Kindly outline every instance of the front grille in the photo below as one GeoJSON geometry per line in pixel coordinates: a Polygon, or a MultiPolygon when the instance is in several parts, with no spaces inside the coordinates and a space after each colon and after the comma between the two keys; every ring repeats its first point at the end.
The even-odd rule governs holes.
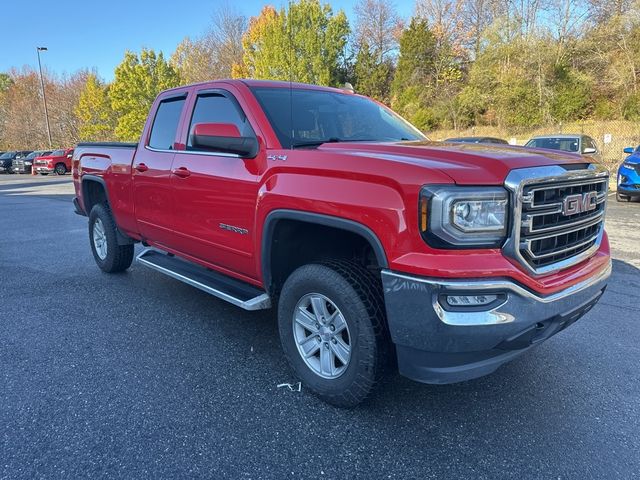
{"type": "Polygon", "coordinates": [[[603,228],[607,191],[607,178],[594,178],[587,179],[544,182],[527,185],[522,189],[522,209],[520,221],[520,254],[534,271],[577,256],[591,250],[596,244],[603,228]],[[580,203],[577,212],[567,211],[564,204],[568,196],[580,203]],[[592,209],[584,208],[582,201],[593,191],[597,195],[592,201],[584,204],[592,209]]]}

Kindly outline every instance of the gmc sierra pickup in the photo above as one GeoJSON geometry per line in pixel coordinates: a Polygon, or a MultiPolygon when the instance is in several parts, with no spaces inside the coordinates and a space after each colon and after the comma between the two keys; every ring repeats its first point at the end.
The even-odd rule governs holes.
{"type": "Polygon", "coordinates": [[[105,272],[120,272],[131,266],[136,241],[146,246],[136,257],[140,263],[250,311],[277,307],[280,339],[286,357],[300,381],[324,400],[340,406],[352,406],[362,401],[389,365],[416,381],[436,384],[458,382],[485,375],[572,324],[593,307],[603,293],[612,268],[604,226],[609,172],[582,155],[502,145],[432,142],[383,105],[352,92],[308,85],[248,80],[224,80],[177,88],[161,93],[155,101],[138,144],[78,144],[72,159],[76,213],[88,216],[89,242],[97,265],[105,272]]]}

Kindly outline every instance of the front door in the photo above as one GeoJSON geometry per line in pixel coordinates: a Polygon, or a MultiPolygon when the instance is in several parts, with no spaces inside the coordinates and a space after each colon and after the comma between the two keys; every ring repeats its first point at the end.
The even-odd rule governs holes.
{"type": "Polygon", "coordinates": [[[238,273],[250,279],[257,279],[254,251],[254,227],[258,182],[255,159],[244,159],[234,154],[198,149],[192,145],[193,126],[199,123],[220,123],[235,124],[242,136],[255,136],[254,131],[235,98],[226,90],[201,91],[196,98],[185,150],[177,152],[173,164],[171,180],[174,202],[174,230],[180,242],[180,251],[216,266],[219,270],[238,273]]]}
{"type": "Polygon", "coordinates": [[[171,226],[174,204],[170,183],[171,169],[175,154],[173,148],[180,119],[185,102],[185,96],[165,99],[159,103],[149,137],[148,142],[141,142],[144,146],[137,149],[132,166],[135,213],[139,230],[143,238],[162,245],[171,246],[173,236],[171,226]]]}

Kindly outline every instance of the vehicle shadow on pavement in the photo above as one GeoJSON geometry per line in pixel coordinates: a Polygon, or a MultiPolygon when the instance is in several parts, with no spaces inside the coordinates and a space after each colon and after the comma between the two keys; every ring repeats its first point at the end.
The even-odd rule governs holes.
{"type": "Polygon", "coordinates": [[[55,180],[57,181],[38,182],[24,183],[20,183],[0,184],[0,192],[15,190],[20,190],[34,188],[39,188],[57,185],[67,184],[72,185],[69,180],[55,180]]]}

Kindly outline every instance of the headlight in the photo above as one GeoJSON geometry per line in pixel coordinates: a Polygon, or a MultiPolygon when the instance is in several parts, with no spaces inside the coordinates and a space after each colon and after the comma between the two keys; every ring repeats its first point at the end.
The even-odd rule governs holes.
{"type": "Polygon", "coordinates": [[[26,161],[25,160],[24,165],[28,166],[32,165],[32,162],[28,161],[26,161]]]}
{"type": "Polygon", "coordinates": [[[445,185],[423,187],[421,192],[420,207],[420,229],[424,239],[432,246],[440,248],[478,248],[499,247],[504,242],[507,233],[508,215],[508,195],[505,189],[498,187],[468,187],[445,185]]]}
{"type": "Polygon", "coordinates": [[[628,162],[624,162],[622,165],[622,167],[629,169],[634,169],[637,164],[635,164],[628,162]]]}

